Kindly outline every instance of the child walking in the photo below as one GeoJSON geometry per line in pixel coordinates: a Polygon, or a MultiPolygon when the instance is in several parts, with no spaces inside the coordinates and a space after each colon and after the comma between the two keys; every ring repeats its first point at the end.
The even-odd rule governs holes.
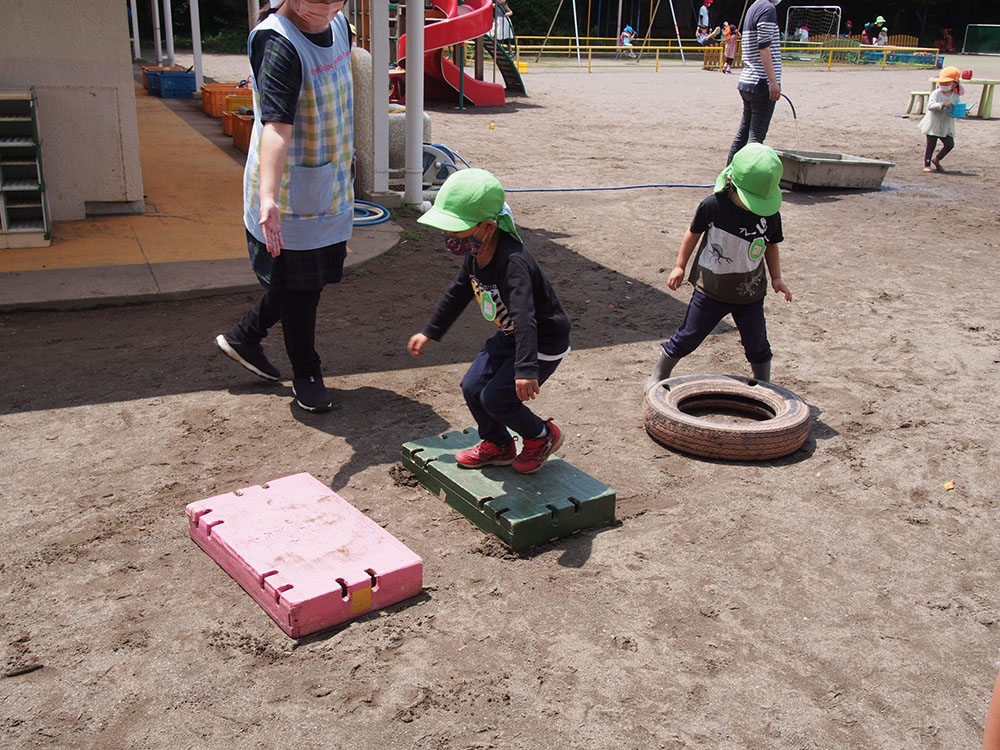
{"type": "Polygon", "coordinates": [[[490,465],[512,465],[517,472],[536,473],[563,442],[562,432],[551,419],[542,421],[527,406],[569,351],[570,321],[546,276],[520,241],[501,183],[485,169],[465,169],[452,174],[442,186],[431,209],[417,221],[444,231],[447,251],[464,259],[457,275],[445,291],[428,323],[408,340],[408,352],[419,357],[430,339],[438,342],[474,297],[482,316],[500,329],[487,341],[462,380],[461,387],[468,406],[477,423],[481,441],[476,447],[460,451],[455,458],[460,467],[475,468],[490,465]],[[519,454],[508,428],[522,437],[523,448],[519,454]]]}
{"type": "Polygon", "coordinates": [[[951,113],[954,104],[958,102],[964,91],[960,84],[961,73],[959,68],[950,66],[944,68],[936,80],[937,86],[929,96],[928,110],[919,124],[919,131],[925,135],[924,172],[944,171],[939,162],[954,148],[955,123],[951,113]],[[939,138],[942,142],[942,147],[934,157],[934,150],[939,138]]]}
{"type": "Polygon", "coordinates": [[[741,33],[736,27],[725,21],[723,26],[725,63],[722,69],[722,73],[732,73],[731,68],[736,55],[737,43],[741,37],[741,33]]]}
{"type": "Polygon", "coordinates": [[[696,349],[725,315],[731,314],[741,335],[741,341],[754,378],[765,382],[770,380],[772,352],[767,338],[763,304],[767,289],[764,263],[770,275],[772,288],[791,302],[792,296],[781,275],[778,245],[783,239],[779,209],[782,201],[779,184],[783,171],[780,159],[772,148],[751,142],[738,151],[730,164],[718,177],[713,194],[702,201],[682,241],[676,264],[668,279],[668,287],[675,291],[682,284],[689,259],[701,239],[689,279],[695,288],[682,325],[662,346],[660,357],[646,385],[647,390],[668,377],[679,360],[696,349]]]}

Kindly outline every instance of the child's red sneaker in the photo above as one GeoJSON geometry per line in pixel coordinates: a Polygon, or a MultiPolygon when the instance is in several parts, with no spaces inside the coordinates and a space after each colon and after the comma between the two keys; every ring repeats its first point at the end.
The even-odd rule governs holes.
{"type": "Polygon", "coordinates": [[[563,441],[563,436],[561,431],[551,419],[545,422],[547,429],[546,435],[540,438],[524,439],[524,446],[521,452],[513,462],[513,468],[520,473],[525,474],[535,473],[541,468],[549,456],[553,454],[561,445],[563,441]]]}
{"type": "Polygon", "coordinates": [[[512,440],[504,446],[500,446],[488,440],[484,440],[478,445],[472,448],[463,450],[456,454],[456,463],[463,468],[476,468],[489,465],[511,465],[517,457],[517,452],[514,440],[512,440]]]}

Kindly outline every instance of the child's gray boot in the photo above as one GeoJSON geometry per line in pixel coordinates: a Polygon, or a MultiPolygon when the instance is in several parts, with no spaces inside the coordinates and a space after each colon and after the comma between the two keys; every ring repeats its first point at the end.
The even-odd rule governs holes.
{"type": "Polygon", "coordinates": [[[646,382],[645,389],[647,391],[661,381],[669,377],[675,365],[679,362],[679,358],[672,357],[667,355],[661,351],[659,360],[658,360],[650,377],[646,382]]]}
{"type": "Polygon", "coordinates": [[[771,359],[763,363],[751,363],[753,378],[762,382],[770,382],[771,370],[771,359]]]}

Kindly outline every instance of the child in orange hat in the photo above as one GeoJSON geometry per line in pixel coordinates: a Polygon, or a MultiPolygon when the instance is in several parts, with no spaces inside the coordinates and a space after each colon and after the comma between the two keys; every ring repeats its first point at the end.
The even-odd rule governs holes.
{"type": "Polygon", "coordinates": [[[956,67],[950,66],[944,68],[936,80],[937,86],[929,97],[928,110],[919,125],[919,129],[926,137],[924,160],[924,172],[943,171],[939,161],[954,148],[955,124],[951,114],[953,106],[965,92],[960,83],[961,71],[956,67]],[[934,157],[934,150],[938,139],[942,141],[942,147],[934,157]]]}

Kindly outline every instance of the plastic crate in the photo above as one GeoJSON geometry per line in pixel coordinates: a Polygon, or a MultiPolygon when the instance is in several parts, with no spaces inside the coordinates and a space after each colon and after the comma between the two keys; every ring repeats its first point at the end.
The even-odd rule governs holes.
{"type": "Polygon", "coordinates": [[[184,69],[178,66],[142,66],[141,70],[142,72],[142,83],[144,88],[148,91],[149,89],[149,82],[147,76],[147,71],[159,71],[168,70],[181,71],[184,69]]]}
{"type": "Polygon", "coordinates": [[[230,94],[226,96],[224,111],[236,111],[241,107],[253,108],[253,95],[234,94],[230,94]]]}
{"type": "Polygon", "coordinates": [[[160,96],[164,98],[190,98],[193,94],[195,90],[195,74],[191,72],[162,71],[159,75],[160,81],[160,96]]]}
{"type": "Polygon", "coordinates": [[[244,153],[248,153],[254,121],[253,115],[242,115],[236,114],[232,122],[232,127],[233,143],[236,148],[244,153]]]}
{"type": "Polygon", "coordinates": [[[206,83],[201,87],[202,103],[202,109],[207,115],[219,118],[225,110],[226,97],[232,94],[242,95],[246,96],[252,92],[247,86],[240,87],[238,83],[206,83]]]}
{"type": "Polygon", "coordinates": [[[160,77],[164,71],[162,69],[158,70],[151,70],[146,72],[146,90],[151,95],[160,96],[160,77]]]}

